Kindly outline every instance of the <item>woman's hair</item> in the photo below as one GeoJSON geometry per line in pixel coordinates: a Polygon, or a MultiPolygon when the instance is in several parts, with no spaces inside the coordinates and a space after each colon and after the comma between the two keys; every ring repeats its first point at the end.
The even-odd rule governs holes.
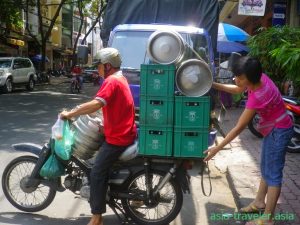
{"type": "Polygon", "coordinates": [[[249,81],[254,84],[255,84],[259,83],[262,73],[262,68],[261,64],[258,59],[248,56],[242,56],[244,57],[240,57],[237,61],[233,63],[232,70],[232,71],[235,76],[239,76],[244,74],[249,81]]]}

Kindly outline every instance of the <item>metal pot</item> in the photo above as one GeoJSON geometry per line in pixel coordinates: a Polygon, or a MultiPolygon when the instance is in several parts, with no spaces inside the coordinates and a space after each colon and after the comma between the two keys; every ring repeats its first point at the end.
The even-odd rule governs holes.
{"type": "Polygon", "coordinates": [[[195,59],[191,59],[183,62],[182,63],[177,70],[175,79],[176,85],[179,91],[183,94],[187,96],[194,97],[198,97],[202,96],[208,92],[211,88],[213,81],[213,79],[211,71],[207,63],[201,60],[195,59]]]}
{"type": "Polygon", "coordinates": [[[185,42],[179,33],[175,31],[167,30],[169,31],[164,31],[158,30],[151,34],[148,40],[147,51],[148,54],[150,59],[155,62],[161,64],[176,64],[180,62],[184,57],[186,46],[185,47],[185,42]]]}

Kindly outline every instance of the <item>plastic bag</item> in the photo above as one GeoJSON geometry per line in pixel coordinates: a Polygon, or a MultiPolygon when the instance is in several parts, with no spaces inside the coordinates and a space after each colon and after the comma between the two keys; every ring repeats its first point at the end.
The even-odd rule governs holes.
{"type": "Polygon", "coordinates": [[[72,154],[72,150],[73,150],[72,146],[74,143],[74,133],[71,129],[68,121],[63,121],[63,125],[62,138],[58,139],[55,140],[54,148],[55,152],[55,153],[60,159],[65,160],[69,160],[72,154]]]}
{"type": "Polygon", "coordinates": [[[53,178],[61,176],[65,174],[65,168],[63,164],[57,159],[53,149],[54,145],[54,143],[53,145],[54,139],[51,144],[51,154],[47,160],[42,167],[39,173],[42,177],[53,178]]]}
{"type": "Polygon", "coordinates": [[[63,134],[64,122],[58,115],[58,118],[54,125],[52,127],[52,138],[56,140],[58,140],[62,139],[63,134]]]}
{"type": "Polygon", "coordinates": [[[123,161],[127,161],[132,159],[136,157],[138,155],[139,151],[138,146],[138,142],[136,141],[135,140],[134,144],[131,145],[120,155],[119,160],[123,161]]]}

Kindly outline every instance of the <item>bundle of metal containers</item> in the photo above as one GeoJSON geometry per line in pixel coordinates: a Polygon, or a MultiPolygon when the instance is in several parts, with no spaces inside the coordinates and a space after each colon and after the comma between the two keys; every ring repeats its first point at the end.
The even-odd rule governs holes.
{"type": "Polygon", "coordinates": [[[104,140],[103,129],[103,117],[101,111],[97,111],[96,113],[88,115],[82,115],[73,123],[75,132],[73,150],[73,154],[80,158],[85,160],[93,157],[97,151],[98,151],[104,140]]]}

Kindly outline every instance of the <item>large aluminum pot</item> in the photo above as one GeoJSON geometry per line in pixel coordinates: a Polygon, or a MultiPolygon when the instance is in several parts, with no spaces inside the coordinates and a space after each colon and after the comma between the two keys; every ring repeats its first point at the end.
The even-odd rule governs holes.
{"type": "Polygon", "coordinates": [[[211,88],[213,81],[213,79],[211,71],[207,63],[201,60],[195,59],[190,59],[183,62],[182,63],[177,70],[175,80],[177,88],[181,93],[187,96],[194,97],[198,97],[202,96],[208,92],[211,88]]]}
{"type": "Polygon", "coordinates": [[[148,40],[147,51],[149,58],[153,61],[160,64],[176,64],[180,62],[184,57],[186,47],[185,42],[179,33],[175,31],[170,31],[172,30],[165,31],[157,30],[151,34],[148,40]]]}

